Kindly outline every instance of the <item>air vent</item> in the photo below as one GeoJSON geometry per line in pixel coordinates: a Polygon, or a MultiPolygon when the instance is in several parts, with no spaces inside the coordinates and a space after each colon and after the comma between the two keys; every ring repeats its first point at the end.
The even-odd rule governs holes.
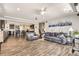
{"type": "Polygon", "coordinates": [[[79,16],[79,13],[76,15],[79,16]]]}
{"type": "Polygon", "coordinates": [[[78,6],[78,3],[74,3],[74,6],[78,6]]]}

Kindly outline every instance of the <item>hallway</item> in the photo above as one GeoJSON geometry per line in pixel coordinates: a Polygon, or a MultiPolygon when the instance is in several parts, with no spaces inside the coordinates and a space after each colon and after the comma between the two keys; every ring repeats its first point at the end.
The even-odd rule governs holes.
{"type": "Polygon", "coordinates": [[[42,39],[37,40],[33,41],[26,41],[25,39],[19,38],[20,39],[17,38],[11,37],[6,41],[8,42],[3,43],[2,46],[2,50],[0,55],[6,56],[4,55],[11,56],[11,55],[14,56],[12,55],[17,56],[55,56],[53,55],[58,56],[56,55],[60,56],[65,55],[65,56],[70,55],[68,56],[72,55],[77,55],[75,56],[79,55],[79,52],[75,52],[74,54],[71,53],[71,46],[63,45],[51,42],[46,41],[42,39]]]}

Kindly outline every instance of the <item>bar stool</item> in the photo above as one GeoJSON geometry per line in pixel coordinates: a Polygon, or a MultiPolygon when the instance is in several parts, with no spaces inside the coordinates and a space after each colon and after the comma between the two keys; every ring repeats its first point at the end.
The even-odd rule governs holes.
{"type": "Polygon", "coordinates": [[[73,52],[78,51],[79,53],[79,38],[78,37],[74,37],[76,38],[73,38],[72,47],[72,53],[75,53],[73,52]]]}

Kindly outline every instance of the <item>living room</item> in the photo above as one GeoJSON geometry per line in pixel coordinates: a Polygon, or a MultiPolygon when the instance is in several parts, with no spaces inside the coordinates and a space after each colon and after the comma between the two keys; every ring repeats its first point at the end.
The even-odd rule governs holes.
{"type": "Polygon", "coordinates": [[[73,40],[78,39],[79,39],[79,25],[78,27],[79,23],[78,24],[79,20],[79,16],[78,12],[79,4],[77,3],[33,3],[35,4],[31,3],[27,4],[28,3],[3,3],[5,4],[0,4],[1,11],[0,14],[1,15],[0,18],[1,19],[0,22],[0,39],[1,37],[0,42],[1,53],[0,55],[30,55],[42,55],[40,56],[45,55],[43,56],[47,55],[51,56],[49,55],[79,55],[78,50],[79,52],[79,49],[77,48],[73,48],[75,47],[74,43],[75,41],[73,40]],[[62,53],[61,53],[63,48],[63,51],[67,50],[65,51],[67,52],[62,53]],[[49,47],[50,49],[46,48],[49,47]],[[43,52],[48,51],[45,53],[43,52]],[[58,52],[55,51],[58,50],[58,52]],[[33,51],[34,48],[34,53],[33,51]],[[56,46],[58,47],[55,47],[56,46]],[[53,47],[55,48],[52,48],[53,47]],[[24,51],[21,51],[22,50],[24,51]],[[53,52],[50,52],[51,51],[53,52]]]}

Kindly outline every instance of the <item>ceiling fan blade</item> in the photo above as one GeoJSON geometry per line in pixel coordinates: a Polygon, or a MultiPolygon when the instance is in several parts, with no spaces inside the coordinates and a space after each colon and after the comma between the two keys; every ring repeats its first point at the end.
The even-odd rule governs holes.
{"type": "Polygon", "coordinates": [[[47,10],[46,6],[45,8],[42,8],[41,11],[46,11],[47,10]]]}
{"type": "Polygon", "coordinates": [[[71,3],[70,4],[70,5],[74,12],[77,12],[76,5],[77,7],[77,4],[71,3]]]}
{"type": "Polygon", "coordinates": [[[39,15],[41,10],[36,10],[33,12],[37,15],[39,15]]]}
{"type": "Polygon", "coordinates": [[[44,8],[44,11],[48,10],[46,9],[48,8],[44,8]]]}

